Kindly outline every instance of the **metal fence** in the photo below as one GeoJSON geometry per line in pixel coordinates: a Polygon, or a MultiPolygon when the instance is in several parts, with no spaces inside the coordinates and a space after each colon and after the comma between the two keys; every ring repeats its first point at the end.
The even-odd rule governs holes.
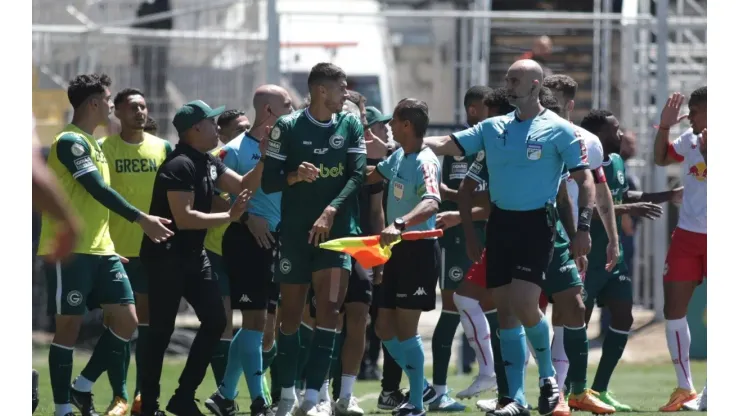
{"type": "MultiPolygon", "coordinates": [[[[50,0],[34,0],[33,53],[35,66],[43,76],[36,88],[62,88],[76,73],[101,70],[112,75],[115,90],[129,86],[144,88],[152,114],[166,130],[176,106],[196,97],[212,104],[249,109],[254,89],[279,65],[282,81],[297,97],[306,93],[301,61],[334,60],[355,67],[354,85],[387,111],[402,97],[413,96],[427,101],[435,124],[458,124],[464,122],[462,98],[472,84],[503,85],[504,70],[519,56],[530,51],[535,38],[547,34],[553,43],[550,55],[537,57],[553,72],[571,74],[580,84],[573,121],[577,123],[589,108],[608,107],[621,119],[622,128],[634,131],[637,138],[637,156],[628,162],[629,169],[647,191],[664,190],[669,184],[665,169],[651,166],[653,128],[668,90],[687,93],[706,82],[706,18],[692,1],[666,1],[658,19],[650,14],[651,0],[626,1],[622,13],[505,12],[446,10],[362,10],[358,7],[334,12],[280,10],[279,16],[282,47],[279,54],[267,47],[276,28],[269,27],[266,1],[215,1],[205,7],[189,1],[175,2],[174,25],[171,30],[131,29],[135,0],[108,2],[117,6],[95,14],[82,6],[91,2],[75,2],[88,20],[50,0]],[[322,41],[315,34],[340,21],[345,26],[322,41]],[[285,33],[291,33],[291,27],[303,35],[286,39],[285,33]],[[364,36],[352,36],[353,29],[364,36]]],[[[640,226],[633,270],[636,305],[662,310],[661,273],[668,240],[668,218],[640,226]]],[[[676,172],[668,171],[671,183],[680,181],[676,172]]],[[[600,10],[610,10],[610,1],[604,0],[600,10]]]]}

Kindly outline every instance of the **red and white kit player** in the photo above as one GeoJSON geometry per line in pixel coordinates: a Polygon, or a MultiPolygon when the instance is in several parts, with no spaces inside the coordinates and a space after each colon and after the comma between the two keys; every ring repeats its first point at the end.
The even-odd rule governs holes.
{"type": "MultiPolygon", "coordinates": [[[[693,91],[688,101],[689,115],[679,116],[679,111],[685,98],[676,92],[669,98],[662,112],[660,125],[654,142],[654,161],[659,166],[666,166],[675,163],[681,163],[684,189],[678,224],[672,235],[672,239],[665,263],[664,276],[664,313],[666,320],[666,334],[669,350],[675,369],[678,385],[667,403],[659,410],[674,412],[683,408],[696,406],[697,395],[692,380],[689,360],[690,334],[686,317],[689,302],[697,285],[701,284],[706,277],[707,267],[707,88],[703,87],[693,91]],[[687,117],[692,126],[678,138],[671,142],[668,137],[670,128],[687,117]]],[[[701,400],[701,406],[706,407],[706,400],[701,400]]]]}

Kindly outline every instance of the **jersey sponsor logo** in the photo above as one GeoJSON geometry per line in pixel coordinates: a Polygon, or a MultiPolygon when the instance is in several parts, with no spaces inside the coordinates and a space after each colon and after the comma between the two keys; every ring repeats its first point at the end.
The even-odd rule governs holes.
{"type": "Polygon", "coordinates": [[[78,306],[82,303],[83,299],[83,296],[80,291],[74,290],[70,292],[69,292],[66,298],[67,302],[70,306],[78,306]]]}
{"type": "Polygon", "coordinates": [[[277,126],[275,126],[272,130],[270,135],[271,139],[277,141],[280,139],[281,135],[281,129],[277,126]]]}
{"type": "Polygon", "coordinates": [[[78,143],[74,143],[71,147],[71,152],[73,155],[78,157],[84,154],[85,150],[83,146],[82,145],[78,143]]]}
{"type": "Polygon", "coordinates": [[[216,180],[217,176],[217,170],[215,166],[211,165],[210,168],[210,174],[211,180],[216,180]]]}
{"type": "Polygon", "coordinates": [[[339,149],[343,147],[345,139],[343,136],[336,134],[332,136],[331,136],[329,140],[329,143],[331,147],[335,149],[339,149]]]}
{"type": "Polygon", "coordinates": [[[322,162],[319,166],[319,176],[322,178],[335,178],[344,176],[344,167],[342,163],[339,163],[338,166],[333,167],[325,166],[322,162]]]}
{"type": "Polygon", "coordinates": [[[450,179],[464,179],[467,173],[468,169],[468,164],[465,162],[453,162],[450,167],[450,173],[449,175],[450,179]]]}
{"type": "Polygon", "coordinates": [[[81,158],[74,160],[74,164],[78,171],[79,170],[83,170],[94,166],[92,159],[88,156],[86,156],[81,158]]]}
{"type": "Polygon", "coordinates": [[[531,143],[527,145],[526,151],[527,159],[535,161],[540,159],[542,155],[542,145],[538,144],[531,143]]]}
{"type": "Polygon", "coordinates": [[[328,152],[328,148],[317,148],[313,150],[313,153],[318,155],[322,155],[327,153],[328,152]]]}
{"type": "Polygon", "coordinates": [[[268,151],[279,154],[281,149],[281,145],[279,142],[272,140],[271,139],[268,143],[268,151]]]}
{"type": "Polygon", "coordinates": [[[478,163],[473,163],[470,168],[470,172],[476,175],[481,173],[483,167],[482,164],[478,163]]]}
{"type": "Polygon", "coordinates": [[[576,265],[571,263],[570,263],[559,268],[559,272],[561,273],[565,273],[568,272],[568,271],[576,268],[576,265]]]}
{"type": "Polygon", "coordinates": [[[704,162],[700,162],[688,168],[688,176],[693,176],[697,180],[703,182],[707,180],[707,166],[704,162]]]}
{"type": "Polygon", "coordinates": [[[279,268],[282,274],[289,274],[292,268],[292,265],[289,259],[285,258],[284,258],[280,260],[279,264],[279,268]]]}
{"type": "Polygon", "coordinates": [[[156,172],[158,168],[156,160],[152,159],[114,159],[114,168],[116,173],[135,173],[156,172]]]}
{"type": "Polygon", "coordinates": [[[477,153],[476,158],[475,160],[478,162],[482,162],[485,157],[485,151],[482,150],[477,153]]]}
{"type": "Polygon", "coordinates": [[[455,282],[462,280],[463,276],[463,272],[461,268],[459,267],[453,267],[448,271],[448,275],[451,280],[455,282]]]}

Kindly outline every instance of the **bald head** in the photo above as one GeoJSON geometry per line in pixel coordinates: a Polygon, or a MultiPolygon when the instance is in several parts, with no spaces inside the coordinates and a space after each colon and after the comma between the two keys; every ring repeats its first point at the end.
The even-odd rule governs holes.
{"type": "Polygon", "coordinates": [[[541,86],[544,79],[544,72],[540,64],[533,60],[529,59],[523,59],[515,62],[509,69],[507,76],[512,73],[517,74],[522,83],[526,80],[530,82],[537,81],[541,86]]]}
{"type": "Polygon", "coordinates": [[[256,112],[255,123],[261,122],[269,118],[281,116],[292,112],[292,104],[290,95],[285,89],[277,85],[268,84],[257,87],[253,99],[253,106],[256,112]]]}
{"type": "Polygon", "coordinates": [[[538,96],[543,83],[544,74],[542,68],[536,61],[528,59],[515,61],[508,70],[506,76],[506,83],[507,97],[510,103],[521,110],[523,106],[538,107],[538,96]]]}

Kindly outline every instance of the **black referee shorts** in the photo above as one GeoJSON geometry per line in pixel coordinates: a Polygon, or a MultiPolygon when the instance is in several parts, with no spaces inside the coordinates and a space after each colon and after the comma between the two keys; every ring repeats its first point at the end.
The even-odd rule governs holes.
{"type": "MultiPolygon", "coordinates": [[[[222,245],[223,257],[229,278],[232,309],[237,310],[266,310],[268,306],[273,288],[272,277],[274,248],[261,248],[247,226],[241,223],[231,223],[224,234],[222,245]]],[[[277,233],[273,233],[276,246],[277,242],[277,233]]]]}
{"type": "Polygon", "coordinates": [[[544,208],[528,211],[511,211],[501,209],[493,205],[487,226],[486,249],[488,261],[487,266],[487,288],[495,288],[507,285],[514,279],[524,280],[542,286],[545,278],[545,274],[552,259],[556,232],[557,215],[553,209],[544,208]]]}
{"type": "Polygon", "coordinates": [[[436,308],[436,286],[440,275],[441,251],[437,239],[426,239],[424,240],[402,241],[393,247],[391,257],[385,265],[378,303],[378,308],[394,309],[398,308],[413,310],[430,311],[436,308]]]}

